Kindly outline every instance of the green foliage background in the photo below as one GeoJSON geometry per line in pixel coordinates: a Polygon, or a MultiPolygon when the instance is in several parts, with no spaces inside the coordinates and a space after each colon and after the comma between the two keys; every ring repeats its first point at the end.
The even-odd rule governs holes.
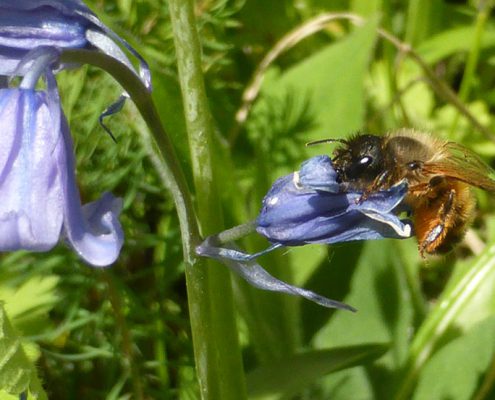
{"type": "MultiPolygon", "coordinates": [[[[490,164],[495,158],[494,124],[491,115],[495,107],[495,22],[490,1],[418,0],[198,0],[194,7],[203,50],[202,61],[207,93],[215,128],[212,155],[225,228],[255,219],[263,196],[276,178],[298,168],[301,162],[312,155],[331,152],[331,146],[304,147],[304,143],[321,138],[342,138],[358,131],[384,133],[406,126],[429,131],[439,137],[460,142],[480,154],[490,164]],[[235,121],[245,91],[252,83],[262,59],[285,35],[319,15],[335,15],[315,33],[280,53],[263,73],[263,82],[245,121],[235,121]],[[414,47],[416,59],[382,37],[380,28],[414,47]],[[343,12],[362,16],[364,23],[352,24],[343,12]],[[446,92],[449,88],[457,95],[457,105],[446,92]],[[434,76],[433,82],[421,66],[422,62],[434,76]]],[[[358,314],[325,309],[297,298],[259,291],[232,277],[238,331],[248,392],[251,399],[489,399],[495,396],[495,203],[491,194],[477,192],[479,207],[472,231],[461,245],[446,257],[420,259],[415,240],[371,242],[297,248],[263,257],[259,262],[275,276],[359,308],[358,314]]],[[[137,133],[145,127],[132,103],[108,122],[118,142],[114,144],[98,124],[98,116],[121,92],[111,77],[94,68],[85,67],[59,74],[58,80],[65,110],[74,136],[79,184],[84,203],[93,200],[106,190],[124,198],[122,219],[127,239],[120,259],[112,268],[101,270],[86,266],[62,244],[49,254],[17,253],[1,255],[0,296],[5,310],[0,321],[7,324],[0,345],[20,351],[13,359],[25,369],[21,382],[32,376],[30,390],[35,395],[41,389],[32,367],[34,362],[49,399],[200,399],[190,327],[179,224],[172,199],[162,184],[137,133]]],[[[153,96],[164,125],[175,146],[187,178],[193,191],[191,165],[168,6],[164,0],[86,2],[106,24],[132,43],[150,63],[153,74],[153,96]]],[[[240,244],[249,252],[266,247],[263,239],[252,236],[240,244]]],[[[0,362],[0,382],[9,382],[12,369],[0,362]]],[[[28,386],[4,387],[16,395],[28,386]]]]}

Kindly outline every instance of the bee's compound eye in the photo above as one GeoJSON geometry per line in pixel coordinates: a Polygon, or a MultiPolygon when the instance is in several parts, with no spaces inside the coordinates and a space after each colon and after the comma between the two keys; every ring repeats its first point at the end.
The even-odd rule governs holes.
{"type": "Polygon", "coordinates": [[[414,161],[407,163],[407,168],[412,171],[420,168],[421,167],[421,163],[418,161],[414,161]]]}
{"type": "Polygon", "coordinates": [[[372,160],[373,159],[369,156],[364,156],[359,160],[359,164],[365,166],[371,164],[372,160]]]}

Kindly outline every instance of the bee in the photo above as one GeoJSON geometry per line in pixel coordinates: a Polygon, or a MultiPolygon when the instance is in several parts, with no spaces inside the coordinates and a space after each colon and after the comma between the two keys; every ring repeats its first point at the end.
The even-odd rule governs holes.
{"type": "MultiPolygon", "coordinates": [[[[362,192],[361,202],[374,191],[387,189],[405,179],[408,184],[408,192],[403,203],[411,210],[419,249],[421,256],[425,253],[434,254],[447,253],[462,239],[475,214],[475,198],[471,188],[476,187],[495,193],[495,181],[491,177],[494,171],[475,154],[466,148],[456,143],[435,138],[429,134],[406,129],[382,136],[366,134],[358,134],[349,139],[325,140],[343,143],[334,152],[332,160],[343,190],[362,192]]],[[[325,142],[319,141],[310,144],[325,142]]]]}

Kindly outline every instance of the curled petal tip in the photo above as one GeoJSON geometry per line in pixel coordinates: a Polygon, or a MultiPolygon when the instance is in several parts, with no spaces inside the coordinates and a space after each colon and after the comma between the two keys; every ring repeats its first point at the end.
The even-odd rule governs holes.
{"type": "Polygon", "coordinates": [[[22,249],[34,251],[48,251],[59,241],[61,234],[66,236],[71,246],[88,263],[97,266],[106,266],[112,264],[117,258],[123,243],[123,234],[118,218],[123,202],[106,192],[99,201],[81,207],[75,176],[72,145],[67,125],[60,108],[58,95],[51,79],[47,79],[48,87],[46,92],[23,88],[11,89],[0,89],[0,119],[3,123],[0,145],[0,251],[10,251],[22,249]]]}
{"type": "MultiPolygon", "coordinates": [[[[110,193],[105,193],[99,200],[88,204],[82,207],[82,214],[83,220],[78,221],[83,225],[75,226],[65,226],[69,243],[84,261],[96,267],[103,267],[111,265],[117,260],[124,241],[124,235],[118,217],[122,208],[122,199],[113,197],[110,193]]],[[[81,216],[75,216],[78,220],[81,216]]]]}

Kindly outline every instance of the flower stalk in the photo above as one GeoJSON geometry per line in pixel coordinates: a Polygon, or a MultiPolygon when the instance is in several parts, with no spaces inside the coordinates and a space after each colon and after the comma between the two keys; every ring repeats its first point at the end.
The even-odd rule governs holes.
{"type": "Polygon", "coordinates": [[[199,235],[189,191],[184,174],[181,168],[173,146],[167,133],[163,126],[149,91],[140,79],[122,63],[105,54],[83,49],[69,49],[62,51],[60,58],[61,62],[74,63],[86,63],[100,68],[110,73],[129,95],[135,105],[138,109],[150,132],[144,130],[140,131],[144,141],[149,144],[152,150],[152,161],[165,187],[170,190],[173,197],[178,215],[183,243],[183,251],[186,264],[195,263],[194,246],[199,240],[199,235]]]}
{"type": "MultiPolygon", "coordinates": [[[[232,303],[226,304],[225,290],[221,288],[217,289],[212,284],[216,277],[210,278],[210,274],[221,274],[224,283],[229,284],[229,272],[214,265],[209,268],[204,260],[198,261],[194,251],[200,240],[196,218],[186,180],[169,137],[164,129],[150,93],[140,79],[123,64],[105,54],[92,52],[90,57],[89,50],[81,49],[67,49],[62,51],[61,62],[74,63],[86,62],[110,72],[128,94],[138,109],[149,129],[140,131],[144,139],[152,148],[152,160],[163,183],[170,191],[174,199],[180,223],[190,307],[191,321],[196,359],[203,359],[207,362],[197,367],[203,398],[244,398],[239,394],[245,392],[240,355],[230,344],[233,340],[237,347],[237,340],[233,317],[227,325],[224,319],[226,315],[225,305],[232,310],[232,303]],[[217,355],[218,348],[226,354],[217,355]]],[[[200,219],[205,228],[204,220],[200,219]]],[[[221,228],[211,227],[212,230],[221,228]]]]}
{"type": "MultiPolygon", "coordinates": [[[[201,394],[203,399],[241,399],[246,398],[244,378],[235,322],[232,294],[229,271],[201,260],[194,265],[186,265],[186,275],[194,349],[201,394]]],[[[208,235],[222,230],[221,210],[214,181],[212,154],[213,127],[205,90],[200,56],[201,52],[194,14],[193,2],[189,0],[170,0],[169,6],[177,58],[193,172],[199,222],[202,235],[208,235]]]]}

